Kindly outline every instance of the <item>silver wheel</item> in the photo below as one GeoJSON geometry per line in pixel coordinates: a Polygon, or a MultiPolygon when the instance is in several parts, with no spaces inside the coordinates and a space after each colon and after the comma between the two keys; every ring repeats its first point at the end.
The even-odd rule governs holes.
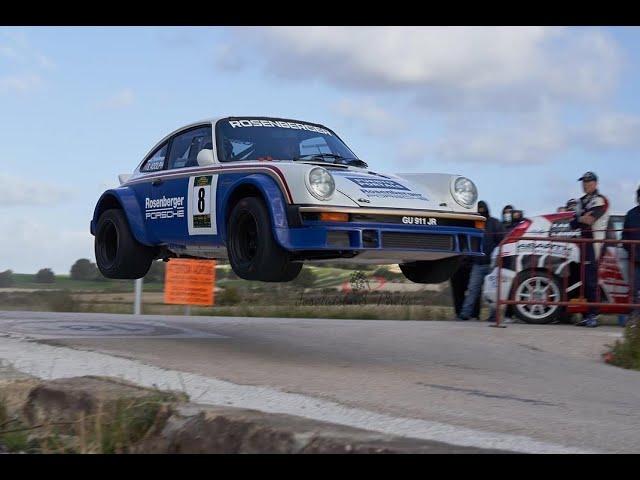
{"type": "MultiPolygon", "coordinates": [[[[532,276],[523,280],[518,286],[514,295],[514,300],[519,301],[530,301],[553,302],[560,300],[560,291],[558,286],[554,279],[545,275],[537,274],[533,274],[532,276]]],[[[523,320],[533,323],[545,323],[554,319],[559,309],[558,305],[526,304],[516,304],[516,311],[523,320]]]]}

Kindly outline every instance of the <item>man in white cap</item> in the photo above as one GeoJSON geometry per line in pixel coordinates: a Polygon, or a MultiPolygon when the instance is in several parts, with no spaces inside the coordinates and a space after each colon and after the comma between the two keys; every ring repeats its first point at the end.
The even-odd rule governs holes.
{"type": "MultiPolygon", "coordinates": [[[[600,240],[605,239],[608,220],[608,200],[598,192],[598,176],[592,172],[587,172],[578,179],[582,184],[585,194],[577,201],[576,216],[572,223],[572,228],[580,228],[582,238],[600,240]]],[[[585,270],[585,283],[584,288],[587,300],[592,303],[598,301],[598,259],[603,246],[602,242],[585,243],[582,248],[583,256],[582,260],[585,270]]],[[[577,326],[598,327],[597,319],[600,308],[592,306],[588,308],[587,315],[584,315],[582,320],[576,324],[577,326]]]]}

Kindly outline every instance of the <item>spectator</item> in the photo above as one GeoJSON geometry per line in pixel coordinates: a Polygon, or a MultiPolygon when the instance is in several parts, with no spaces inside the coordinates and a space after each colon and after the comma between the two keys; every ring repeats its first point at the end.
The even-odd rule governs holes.
{"type": "Polygon", "coordinates": [[[512,229],[514,225],[513,218],[513,205],[506,205],[502,211],[502,225],[506,232],[512,229]]]}
{"type": "MultiPolygon", "coordinates": [[[[464,300],[466,291],[469,283],[470,275],[473,263],[472,257],[464,256],[460,266],[456,272],[452,276],[450,280],[450,285],[456,317],[460,316],[460,314],[464,300]]],[[[480,298],[478,298],[473,307],[472,318],[479,318],[480,314],[480,298]]]]}
{"type": "MultiPolygon", "coordinates": [[[[483,243],[483,251],[485,255],[481,257],[474,257],[468,287],[460,314],[455,319],[465,321],[470,319],[475,302],[481,298],[482,285],[485,277],[490,271],[490,267],[491,253],[504,237],[504,230],[502,224],[498,219],[491,217],[488,205],[484,200],[478,203],[478,212],[487,219],[483,243]]],[[[490,322],[496,312],[492,312],[489,319],[490,322]]]]}
{"type": "MultiPolygon", "coordinates": [[[[577,210],[574,218],[571,223],[572,228],[581,230],[581,237],[589,239],[604,239],[606,235],[606,228],[608,221],[608,200],[598,192],[598,176],[592,172],[587,172],[577,180],[582,181],[584,194],[577,203],[577,210]]],[[[596,302],[598,298],[598,257],[603,246],[602,242],[584,243],[584,256],[582,260],[585,270],[585,291],[588,302],[596,302]]],[[[586,314],[581,321],[576,324],[577,326],[594,327],[598,326],[597,318],[599,313],[599,307],[590,306],[586,314]]]]}
{"type": "MultiPolygon", "coordinates": [[[[622,240],[640,240],[640,185],[636,192],[636,201],[639,205],[628,211],[625,217],[622,236],[622,240]]],[[[629,253],[629,261],[635,263],[630,265],[629,274],[632,279],[633,283],[632,302],[637,304],[640,300],[640,245],[633,245],[625,244],[624,247],[629,253]]],[[[638,309],[634,309],[635,316],[640,313],[638,309]]]]}
{"type": "Polygon", "coordinates": [[[568,200],[565,209],[565,211],[574,212],[576,212],[577,208],[577,200],[572,198],[568,200]]]}

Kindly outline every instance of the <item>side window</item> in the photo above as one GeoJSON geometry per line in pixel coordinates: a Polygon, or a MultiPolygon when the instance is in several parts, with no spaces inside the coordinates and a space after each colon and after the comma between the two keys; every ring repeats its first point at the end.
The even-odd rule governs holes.
{"type": "Polygon", "coordinates": [[[198,154],[203,148],[212,149],[212,132],[211,127],[198,127],[177,135],[173,139],[169,156],[168,169],[171,169],[198,166],[197,159],[198,154]]]}
{"type": "Polygon", "coordinates": [[[300,144],[300,155],[305,155],[323,153],[332,153],[332,151],[323,137],[313,137],[315,138],[304,139],[300,144]]]}
{"type": "Polygon", "coordinates": [[[156,150],[146,161],[141,168],[141,172],[150,172],[162,170],[164,168],[164,164],[167,151],[167,143],[165,143],[156,150]]]}

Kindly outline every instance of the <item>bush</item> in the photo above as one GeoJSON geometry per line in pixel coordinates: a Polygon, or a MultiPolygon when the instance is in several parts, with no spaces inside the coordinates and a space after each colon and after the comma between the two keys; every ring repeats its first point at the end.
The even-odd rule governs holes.
{"type": "Polygon", "coordinates": [[[70,271],[70,275],[73,280],[95,280],[101,278],[103,278],[98,269],[96,265],[87,259],[79,259],[72,266],[70,271]]]}
{"type": "Polygon", "coordinates": [[[217,295],[215,300],[216,304],[221,305],[237,305],[241,300],[241,296],[237,288],[232,286],[227,286],[222,292],[217,295]]]}
{"type": "Polygon", "coordinates": [[[316,280],[316,276],[315,272],[308,267],[303,267],[299,274],[292,282],[292,284],[303,288],[309,288],[313,286],[316,280]]]}
{"type": "Polygon", "coordinates": [[[14,282],[13,273],[11,270],[7,270],[3,272],[0,272],[0,288],[5,287],[10,287],[14,285],[14,282]]]}
{"type": "Polygon", "coordinates": [[[49,284],[55,282],[55,275],[53,271],[49,268],[43,268],[38,271],[35,276],[34,281],[37,283],[42,283],[49,284]]]}
{"type": "Polygon", "coordinates": [[[401,279],[405,277],[400,271],[399,273],[393,272],[386,267],[382,266],[373,271],[373,276],[378,276],[390,281],[397,279],[401,279]]]}
{"type": "Polygon", "coordinates": [[[625,330],[624,335],[622,340],[617,340],[609,355],[610,363],[614,365],[629,369],[640,370],[640,319],[638,314],[635,314],[630,317],[625,330]]]}

